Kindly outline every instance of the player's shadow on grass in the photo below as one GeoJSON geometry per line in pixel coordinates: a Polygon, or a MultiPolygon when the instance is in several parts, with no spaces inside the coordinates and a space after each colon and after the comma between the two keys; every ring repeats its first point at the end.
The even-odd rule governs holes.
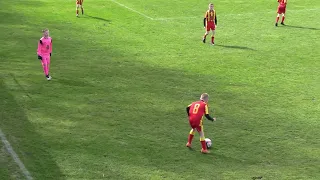
{"type": "Polygon", "coordinates": [[[14,74],[10,73],[10,74],[14,81],[19,87],[28,98],[32,101],[33,101],[31,97],[27,91],[16,78],[14,74]]]}
{"type": "MultiPolygon", "coordinates": [[[[13,94],[15,90],[10,89],[7,87],[3,78],[0,78],[0,100],[1,98],[0,107],[0,126],[7,138],[9,142],[11,142],[15,150],[23,161],[34,179],[55,179],[64,180],[65,177],[56,162],[56,159],[51,156],[50,148],[50,144],[38,131],[30,121],[24,110],[25,105],[18,102],[15,98],[13,94]]],[[[18,82],[15,78],[14,82],[18,82]]],[[[20,89],[22,86],[18,84],[20,89]]]]}
{"type": "Polygon", "coordinates": [[[320,28],[308,27],[300,26],[288,25],[284,25],[286,26],[281,26],[284,27],[293,28],[302,29],[315,30],[320,30],[320,28]]]}
{"type": "Polygon", "coordinates": [[[112,21],[110,20],[99,17],[92,16],[88,15],[86,15],[86,17],[98,20],[103,21],[110,23],[112,21]]]}
{"type": "Polygon", "coordinates": [[[94,86],[94,85],[84,81],[85,80],[79,80],[63,78],[55,77],[54,80],[67,87],[69,86],[78,87],[90,87],[94,86]]]}
{"type": "Polygon", "coordinates": [[[243,46],[229,45],[223,45],[217,44],[214,46],[218,46],[226,48],[237,49],[246,50],[257,51],[254,49],[249,47],[243,46]]]}

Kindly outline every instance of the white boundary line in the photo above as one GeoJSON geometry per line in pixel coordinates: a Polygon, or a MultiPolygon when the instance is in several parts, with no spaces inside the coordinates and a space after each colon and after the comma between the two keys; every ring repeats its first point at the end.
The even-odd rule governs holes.
{"type": "MultiPolygon", "coordinates": [[[[202,16],[183,17],[179,17],[165,18],[154,18],[147,15],[129,7],[116,1],[117,0],[109,0],[111,1],[118,5],[123,7],[142,16],[148,19],[152,20],[161,21],[174,20],[185,19],[189,19],[202,18],[202,16]]],[[[287,10],[287,12],[296,12],[311,11],[320,10],[320,8],[313,8],[311,9],[307,9],[291,10],[287,10]]],[[[227,14],[223,15],[224,17],[229,16],[241,16],[257,14],[261,14],[263,13],[251,13],[233,14],[227,14]]],[[[271,12],[264,12],[263,14],[270,14],[272,13],[276,14],[276,10],[275,10],[271,12]]]]}
{"type": "Polygon", "coordinates": [[[10,154],[16,163],[19,167],[21,171],[25,176],[27,180],[33,180],[32,176],[31,175],[22,162],[18,156],[13,149],[9,142],[6,138],[1,129],[0,127],[0,136],[3,143],[7,150],[10,154]]]}
{"type": "MultiPolygon", "coordinates": [[[[276,16],[276,11],[270,11],[268,12],[249,13],[235,14],[225,14],[221,15],[222,17],[226,17],[233,16],[233,17],[238,16],[243,16],[259,14],[275,14],[276,16]]],[[[164,21],[169,20],[189,19],[204,18],[201,16],[194,16],[192,17],[181,17],[165,18],[153,18],[153,20],[160,20],[164,21]]],[[[311,8],[313,9],[308,9],[292,10],[287,10],[287,12],[292,13],[297,13],[307,11],[315,11],[320,10],[320,8],[311,8]]],[[[220,15],[218,16],[220,17],[220,15]]]]}
{"type": "Polygon", "coordinates": [[[129,10],[141,15],[141,16],[145,16],[143,17],[147,18],[151,20],[155,20],[155,19],[149,16],[138,11],[126,6],[125,5],[118,2],[114,0],[110,0],[113,2],[129,10]]]}

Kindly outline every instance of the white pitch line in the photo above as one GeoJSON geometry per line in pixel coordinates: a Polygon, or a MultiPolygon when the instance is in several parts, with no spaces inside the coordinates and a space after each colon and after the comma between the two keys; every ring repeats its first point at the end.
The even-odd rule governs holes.
{"type": "MultiPolygon", "coordinates": [[[[115,0],[109,0],[129,10],[147,18],[151,20],[162,21],[185,19],[190,19],[201,18],[202,16],[183,17],[179,17],[163,18],[154,18],[147,15],[136,10],[118,2],[115,0]]],[[[276,11],[268,11],[270,12],[265,12],[251,13],[233,14],[226,14],[222,15],[222,17],[235,16],[242,16],[258,14],[269,14],[273,13],[276,14],[276,11]]],[[[311,8],[313,9],[308,9],[290,10],[290,9],[286,11],[290,12],[295,12],[312,11],[319,10],[320,8],[311,8]]]]}
{"type": "MultiPolygon", "coordinates": [[[[276,14],[276,11],[268,11],[270,12],[265,12],[249,13],[233,14],[225,14],[219,15],[219,17],[222,16],[222,17],[226,17],[233,16],[233,17],[238,16],[244,16],[260,14],[276,14]]],[[[190,19],[195,19],[204,18],[201,16],[193,16],[191,17],[180,17],[164,18],[153,18],[153,20],[165,21],[169,20],[190,19]]],[[[293,10],[287,10],[287,12],[292,13],[297,13],[307,11],[315,11],[320,10],[320,8],[311,8],[313,9],[309,9],[293,10]]]]}
{"type": "Polygon", "coordinates": [[[6,138],[1,129],[0,130],[0,136],[3,143],[7,150],[10,154],[16,163],[19,167],[21,171],[25,176],[27,180],[31,180],[33,179],[31,175],[22,162],[18,156],[13,149],[9,142],[6,138]]]}
{"type": "Polygon", "coordinates": [[[165,18],[153,18],[153,20],[162,21],[168,20],[172,20],[187,19],[191,19],[200,18],[204,18],[201,16],[193,16],[191,17],[179,17],[165,18]]]}
{"type": "Polygon", "coordinates": [[[126,6],[126,5],[120,3],[114,0],[110,0],[113,2],[127,9],[132,11],[145,17],[151,20],[153,20],[155,19],[145,14],[131,8],[126,6]]]}

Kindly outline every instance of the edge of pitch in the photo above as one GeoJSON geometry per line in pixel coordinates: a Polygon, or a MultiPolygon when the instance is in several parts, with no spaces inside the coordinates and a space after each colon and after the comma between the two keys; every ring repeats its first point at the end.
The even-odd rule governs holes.
{"type": "Polygon", "coordinates": [[[6,138],[5,134],[2,131],[0,127],[0,136],[1,140],[5,147],[7,151],[11,156],[15,162],[19,167],[21,172],[23,173],[27,180],[33,180],[33,178],[30,173],[26,168],[25,166],[20,159],[9,142],[6,138]]]}
{"type": "MultiPolygon", "coordinates": [[[[200,18],[200,16],[184,17],[177,17],[161,18],[157,18],[151,17],[134,9],[127,6],[115,0],[109,0],[112,2],[133,12],[134,12],[148,19],[158,21],[178,20],[181,19],[191,19],[200,18]]],[[[309,9],[305,9],[293,10],[288,10],[288,12],[297,12],[308,11],[312,11],[319,10],[320,8],[313,8],[309,9]]],[[[221,16],[240,16],[256,14],[258,13],[243,13],[241,14],[226,14],[221,16]]],[[[269,12],[262,12],[265,13],[275,13],[275,11],[271,11],[269,12]]],[[[258,14],[261,14],[259,11],[258,14]]]]}

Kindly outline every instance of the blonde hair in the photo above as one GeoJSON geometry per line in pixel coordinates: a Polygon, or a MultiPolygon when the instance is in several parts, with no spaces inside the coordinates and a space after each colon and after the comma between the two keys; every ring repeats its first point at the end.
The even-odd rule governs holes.
{"type": "Polygon", "coordinates": [[[50,29],[46,28],[42,30],[43,33],[47,31],[50,31],[48,30],[50,29]]]}
{"type": "Polygon", "coordinates": [[[202,93],[204,94],[201,94],[200,100],[204,100],[209,98],[209,95],[206,93],[202,93]]]}

